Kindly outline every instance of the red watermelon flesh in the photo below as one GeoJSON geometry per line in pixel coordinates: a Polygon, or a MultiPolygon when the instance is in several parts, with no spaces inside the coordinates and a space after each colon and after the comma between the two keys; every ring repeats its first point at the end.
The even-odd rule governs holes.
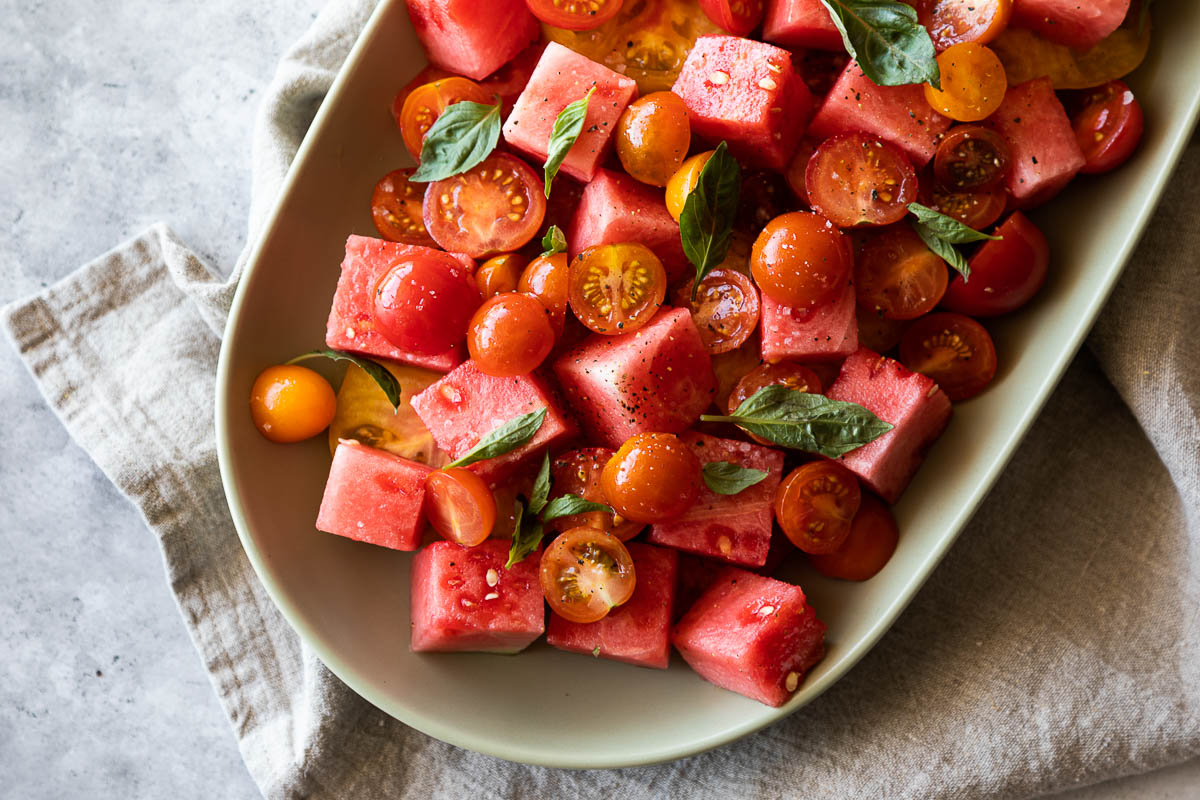
{"type": "Polygon", "coordinates": [[[551,612],[547,630],[547,643],[559,649],[659,669],[667,669],[670,655],[670,629],[675,596],[678,555],[675,551],[632,541],[626,545],[635,565],[636,583],[633,595],[625,604],[614,609],[603,619],[592,623],[571,622],[551,612]]]}
{"type": "Polygon", "coordinates": [[[1042,77],[1009,89],[999,109],[983,123],[1007,138],[1012,151],[1012,166],[1007,177],[1007,187],[1017,207],[1028,208],[1046,202],[1061,191],[1079,172],[1086,160],[1078,144],[1069,117],[1054,91],[1050,78],[1042,77]]]}
{"type": "Polygon", "coordinates": [[[762,35],[764,40],[789,48],[812,48],[841,51],[844,47],[843,40],[828,11],[820,0],[768,0],[762,35]]]}
{"type": "Polygon", "coordinates": [[[384,451],[354,442],[342,441],[336,449],[316,523],[317,530],[396,550],[413,551],[419,549],[425,529],[423,509],[425,479],[431,468],[384,451]]]}
{"type": "Polygon", "coordinates": [[[867,78],[855,61],[850,61],[820,106],[808,129],[808,135],[818,140],[848,132],[863,132],[895,144],[907,153],[919,169],[932,159],[942,135],[950,126],[951,120],[936,112],[926,101],[922,85],[911,85],[880,87],[867,78]]]}
{"type": "Polygon", "coordinates": [[[765,361],[774,362],[788,359],[811,362],[826,362],[844,359],[858,348],[858,335],[855,288],[848,284],[841,297],[835,302],[816,308],[805,314],[775,301],[763,293],[761,305],[761,353],[765,361]]]}
{"type": "Polygon", "coordinates": [[[814,106],[810,91],[794,70],[790,52],[772,45],[732,36],[708,35],[697,39],[672,89],[686,103],[693,133],[714,143],[726,140],[732,154],[744,164],[782,170],[794,152],[814,106]]]}
{"type": "Polygon", "coordinates": [[[672,635],[673,643],[688,664],[702,677],[720,687],[776,707],[790,699],[807,671],[823,657],[825,625],[819,621],[800,587],[731,567],[719,574],[713,584],[677,624],[672,635]]]}
{"type": "Polygon", "coordinates": [[[576,348],[559,357],[552,365],[568,405],[573,409],[594,443],[617,448],[633,434],[645,432],[677,433],[689,428],[710,405],[716,384],[711,362],[690,313],[685,307],[661,310],[650,322],[636,332],[615,336],[593,334],[576,348]]]}
{"type": "Polygon", "coordinates": [[[533,553],[509,569],[505,569],[511,542],[503,539],[490,539],[475,547],[467,548],[448,541],[432,542],[413,558],[411,578],[411,649],[415,652],[457,652],[462,651],[512,653],[520,652],[545,631],[545,606],[538,573],[540,551],[533,553]]]}
{"type": "Polygon", "coordinates": [[[743,467],[765,471],[769,474],[764,480],[734,495],[717,494],[703,485],[693,507],[680,518],[651,526],[648,541],[738,565],[760,567],[766,563],[772,532],[774,494],[782,478],[784,455],[778,450],[738,440],[721,439],[689,430],[679,438],[690,446],[702,464],[713,462],[730,462],[743,467]]]}
{"type": "Polygon", "coordinates": [[[562,163],[560,171],[582,181],[590,181],[611,145],[617,121],[624,109],[638,95],[636,82],[559,44],[551,42],[545,50],[503,127],[504,138],[510,145],[539,162],[545,162],[552,130],[559,113],[568,105],[583,98],[594,86],[595,91],[590,98],[582,132],[562,163]]]}
{"type": "Polygon", "coordinates": [[[681,244],[679,224],[670,216],[665,204],[664,190],[646,185],[626,175],[602,168],[586,186],[566,234],[572,259],[589,246],[627,242],[637,242],[651,249],[664,265],[670,283],[676,282],[689,266],[681,244]]]}
{"type": "Polygon", "coordinates": [[[1027,0],[1014,0],[1011,21],[1012,26],[1032,29],[1047,39],[1078,50],[1088,50],[1115,31],[1125,18],[1131,5],[1131,0],[1027,0]]]}
{"type": "Polygon", "coordinates": [[[865,407],[895,428],[876,440],[843,456],[840,462],[854,473],[872,490],[891,503],[896,503],[908,485],[928,450],[948,424],[952,412],[950,400],[931,379],[910,371],[898,362],[862,347],[843,363],[840,375],[825,394],[831,399],[853,402],[865,407]]]}
{"type": "Polygon", "coordinates": [[[523,0],[490,0],[482,3],[477,0],[405,0],[415,32],[432,64],[443,69],[478,80],[498,70],[540,36],[539,24],[523,0]]]}
{"type": "Polygon", "coordinates": [[[716,578],[728,565],[722,561],[698,556],[685,552],[679,552],[678,582],[673,620],[677,620],[683,616],[707,590],[713,583],[716,578]]]}

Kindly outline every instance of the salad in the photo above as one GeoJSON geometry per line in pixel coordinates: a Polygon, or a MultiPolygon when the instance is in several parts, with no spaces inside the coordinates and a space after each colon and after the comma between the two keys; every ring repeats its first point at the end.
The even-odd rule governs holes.
{"type": "Polygon", "coordinates": [[[517,653],[541,637],[563,651],[666,669],[673,647],[703,679],[775,707],[787,702],[824,654],[825,628],[801,587],[773,576],[797,550],[825,577],[864,582],[885,568],[901,537],[892,510],[960,404],[988,389],[1001,359],[985,325],[1034,299],[1052,267],[1047,239],[1026,212],[1054,198],[1076,175],[1110,172],[1132,156],[1144,130],[1142,109],[1123,80],[1149,49],[1148,3],[1135,0],[737,0],[406,0],[410,18],[431,64],[399,90],[393,106],[398,143],[417,163],[382,175],[368,201],[376,236],[349,235],[322,348],[262,371],[251,390],[254,425],[272,442],[298,442],[327,432],[332,461],[315,528],[372,545],[411,553],[411,650],[517,653]],[[339,389],[301,362],[316,357],[349,362],[339,389]]]}

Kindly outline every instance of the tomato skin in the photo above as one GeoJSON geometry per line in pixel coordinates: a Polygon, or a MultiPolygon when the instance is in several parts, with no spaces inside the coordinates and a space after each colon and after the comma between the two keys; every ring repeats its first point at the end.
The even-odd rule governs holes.
{"type": "Polygon", "coordinates": [[[264,437],[275,443],[294,443],[314,437],[330,425],[336,410],[336,400],[332,387],[321,375],[310,369],[297,365],[271,366],[262,371],[253,384],[250,397],[250,412],[255,425],[264,437]]]}
{"type": "Polygon", "coordinates": [[[691,139],[690,124],[686,106],[681,98],[672,92],[664,91],[642,96],[629,105],[618,120],[615,136],[615,148],[619,159],[626,172],[638,181],[654,186],[665,187],[673,174],[679,169],[687,155],[691,139]]]}
{"type": "Polygon", "coordinates": [[[486,540],[496,524],[497,514],[497,503],[492,492],[478,475],[464,468],[450,468],[431,472],[426,476],[425,487],[426,496],[425,510],[428,521],[443,538],[467,547],[473,547],[486,540]]]}
{"type": "Polygon", "coordinates": [[[865,347],[877,353],[886,354],[898,346],[903,335],[910,323],[903,320],[891,320],[875,312],[858,307],[856,314],[859,340],[860,347],[865,347]]]}
{"type": "Polygon", "coordinates": [[[659,433],[641,433],[629,438],[606,464],[601,475],[601,487],[609,505],[625,518],[644,523],[665,522],[683,515],[693,504],[699,492],[701,477],[701,464],[691,449],[674,435],[659,433]]]}
{"type": "Polygon", "coordinates": [[[809,162],[816,151],[818,143],[806,137],[801,139],[796,152],[793,156],[785,174],[785,178],[796,197],[805,205],[810,205],[809,197],[806,182],[806,175],[809,162]]]}
{"type": "Polygon", "coordinates": [[[694,190],[698,183],[700,173],[715,151],[707,151],[695,155],[685,160],[669,179],[666,185],[665,201],[668,211],[674,220],[678,222],[683,210],[688,195],[694,190]]]}
{"type": "Polygon", "coordinates": [[[438,447],[433,437],[411,405],[411,398],[442,377],[442,373],[378,358],[379,363],[399,382],[401,389],[399,408],[394,407],[374,379],[356,365],[349,365],[337,392],[336,412],[328,430],[328,444],[332,456],[342,439],[353,440],[365,445],[390,452],[403,458],[437,468],[453,460],[438,447]]]}
{"type": "Polygon", "coordinates": [[[945,309],[974,317],[991,317],[1011,312],[1027,303],[1040,289],[1046,278],[1050,261],[1049,245],[1044,234],[1022,213],[1017,210],[993,233],[1004,238],[985,242],[969,261],[971,272],[970,280],[965,282],[960,274],[952,280],[942,300],[942,305],[945,309]]]}
{"type": "Polygon", "coordinates": [[[852,270],[852,257],[842,234],[834,224],[821,215],[807,212],[792,212],[778,217],[766,225],[753,244],[750,262],[752,275],[760,290],[777,302],[794,308],[809,310],[835,300],[843,290],[852,270]]]}
{"type": "Polygon", "coordinates": [[[798,391],[815,394],[822,394],[822,383],[818,375],[811,369],[798,363],[790,361],[782,361],[774,363],[761,364],[742,377],[735,386],[727,401],[727,410],[731,416],[742,403],[766,386],[783,385],[798,391]]]}
{"type": "Polygon", "coordinates": [[[467,343],[471,358],[483,373],[498,377],[509,377],[528,374],[540,365],[553,348],[555,335],[544,306],[533,295],[511,292],[497,295],[485,301],[473,315],[468,329],[467,343]]]}
{"type": "Polygon", "coordinates": [[[595,29],[615,17],[621,9],[624,0],[526,0],[526,4],[532,14],[545,24],[573,31],[583,31],[595,29]]]}
{"type": "Polygon", "coordinates": [[[711,355],[725,353],[736,349],[746,342],[757,327],[760,315],[759,293],[747,275],[730,269],[714,269],[702,280],[693,301],[692,290],[694,279],[680,288],[675,298],[677,307],[689,307],[705,348],[711,355]]]}
{"type": "Polygon", "coordinates": [[[941,52],[954,45],[969,42],[985,44],[994,40],[1008,27],[1013,8],[1013,0],[919,0],[912,4],[917,8],[919,23],[928,30],[937,51],[941,52]]]}
{"type": "MultiPolygon", "coordinates": [[[[576,450],[561,455],[554,460],[552,466],[552,488],[551,499],[568,494],[574,494],[592,502],[606,503],[601,484],[601,471],[616,452],[606,448],[595,447],[576,450]]],[[[589,512],[551,520],[547,525],[550,529],[561,532],[578,527],[589,527],[607,531],[623,541],[629,541],[644,528],[643,524],[606,512],[589,512]]]]}
{"type": "Polygon", "coordinates": [[[731,35],[745,37],[759,25],[765,13],[765,0],[699,0],[700,8],[709,19],[731,35]]]}
{"type": "Polygon", "coordinates": [[[596,333],[615,335],[636,331],[648,322],[661,306],[665,297],[667,278],[662,263],[649,248],[635,242],[594,246],[585,250],[570,264],[568,275],[568,302],[576,317],[588,328],[596,333]]]}
{"type": "Polygon", "coordinates": [[[413,89],[404,101],[399,118],[402,137],[406,147],[414,158],[419,160],[424,138],[445,108],[457,102],[466,101],[488,104],[493,102],[492,94],[469,79],[457,75],[436,80],[413,89]]]}
{"type": "Polygon", "coordinates": [[[960,314],[943,312],[928,315],[916,321],[905,333],[900,344],[900,361],[909,369],[933,379],[952,402],[958,402],[976,396],[988,386],[994,377],[997,367],[996,351],[990,335],[978,322],[960,314]]]}
{"type": "Polygon", "coordinates": [[[480,293],[485,301],[490,298],[503,293],[517,291],[520,275],[526,264],[526,259],[519,254],[509,253],[492,257],[483,263],[475,272],[475,280],[480,293]]]}
{"type": "Polygon", "coordinates": [[[1002,186],[1011,166],[1012,156],[1011,149],[1004,137],[995,131],[978,125],[959,125],[950,129],[938,147],[934,159],[934,174],[938,184],[948,190],[987,190],[1002,186]]]}
{"type": "Polygon", "coordinates": [[[877,574],[886,564],[894,553],[898,542],[899,530],[890,509],[879,499],[869,494],[863,494],[858,511],[851,524],[850,533],[839,549],[829,554],[808,556],[811,564],[824,576],[853,581],[865,581],[877,574]]]}
{"type": "Polygon", "coordinates": [[[855,265],[855,287],[859,308],[895,321],[914,319],[932,310],[945,294],[949,280],[947,264],[929,249],[914,231],[906,226],[898,226],[879,233],[864,246],[855,265]]]}
{"type": "Polygon", "coordinates": [[[381,277],[373,293],[373,321],[378,331],[397,348],[423,354],[441,354],[464,339],[471,316],[482,301],[472,276],[466,273],[461,264],[448,254],[430,251],[400,259],[381,277]],[[430,319],[438,319],[438,325],[429,325],[430,319]]]}
{"type": "Polygon", "coordinates": [[[521,275],[516,290],[535,296],[542,303],[548,315],[556,337],[561,338],[564,330],[566,313],[568,305],[568,283],[569,269],[567,256],[564,252],[550,256],[542,255],[530,262],[521,275]]]}
{"type": "Polygon", "coordinates": [[[423,218],[429,234],[443,249],[477,258],[518,250],[535,236],[542,224],[546,209],[543,181],[520,159],[506,153],[496,152],[467,172],[428,184],[423,202],[423,218]]]}
{"type": "Polygon", "coordinates": [[[809,554],[824,554],[836,551],[850,534],[852,521],[859,508],[862,498],[861,490],[856,477],[847,469],[834,461],[820,460],[802,465],[787,476],[777,489],[774,505],[776,519],[787,537],[797,547],[809,554]]]}
{"type": "Polygon", "coordinates": [[[805,174],[806,191],[812,208],[840,227],[853,227],[863,225],[885,225],[900,221],[908,214],[907,206],[916,199],[919,186],[915,169],[906,154],[897,146],[860,133],[848,133],[829,138],[820,144],[808,163],[805,174]]]}
{"type": "Polygon", "coordinates": [[[372,193],[371,206],[372,220],[377,230],[386,239],[413,245],[436,247],[435,243],[426,230],[421,213],[421,206],[426,184],[409,181],[409,176],[415,171],[411,167],[390,172],[377,183],[372,193]]]}
{"type": "Polygon", "coordinates": [[[1144,130],[1144,114],[1140,104],[1124,82],[1116,80],[1087,93],[1081,109],[1071,119],[1077,140],[1086,160],[1081,172],[1089,174],[1103,173],[1116,169],[1131,157],[1141,140],[1144,130]]]}
{"type": "Polygon", "coordinates": [[[586,623],[601,620],[614,608],[629,600],[636,585],[636,573],[634,563],[624,544],[612,534],[592,528],[582,527],[569,530],[557,537],[543,552],[540,563],[539,576],[544,595],[553,612],[572,622],[586,623]]]}
{"type": "Polygon", "coordinates": [[[927,102],[938,112],[953,119],[967,122],[983,120],[996,111],[1003,101],[1008,85],[1004,68],[999,58],[991,49],[973,42],[966,42],[949,47],[936,57],[941,73],[941,90],[926,83],[924,91],[927,102]]]}

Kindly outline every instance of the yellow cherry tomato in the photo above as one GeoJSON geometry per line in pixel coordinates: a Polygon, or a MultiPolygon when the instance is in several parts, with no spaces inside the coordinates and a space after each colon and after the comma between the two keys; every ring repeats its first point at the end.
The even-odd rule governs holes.
{"type": "Polygon", "coordinates": [[[715,151],[707,151],[693,156],[684,161],[681,167],[671,176],[666,185],[666,204],[669,212],[674,219],[678,221],[682,213],[687,196],[694,190],[698,183],[700,173],[715,151]]]}
{"type": "Polygon", "coordinates": [[[365,371],[353,364],[348,367],[337,394],[337,410],[329,429],[329,445],[332,454],[341,439],[356,440],[363,444],[390,452],[410,460],[436,467],[442,466],[451,460],[435,443],[431,434],[411,406],[410,399],[443,376],[437,372],[381,359],[375,359],[395,377],[401,388],[399,408],[393,408],[385,393],[365,371]]]}
{"type": "Polygon", "coordinates": [[[1008,84],[1004,67],[997,55],[990,48],[971,42],[951,46],[936,57],[941,73],[941,91],[927,84],[924,90],[927,101],[937,111],[957,121],[979,121],[991,115],[1002,103],[1008,84]]]}
{"type": "Polygon", "coordinates": [[[317,435],[329,425],[335,414],[336,402],[334,392],[327,380],[313,370],[297,365],[282,365],[266,368],[258,377],[253,386],[250,399],[250,408],[253,421],[263,436],[276,443],[289,443],[301,441],[317,435]]]}

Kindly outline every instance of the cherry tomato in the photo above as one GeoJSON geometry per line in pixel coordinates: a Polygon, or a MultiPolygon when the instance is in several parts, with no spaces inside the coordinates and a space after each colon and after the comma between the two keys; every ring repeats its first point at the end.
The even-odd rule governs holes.
{"type": "Polygon", "coordinates": [[[824,215],[840,227],[891,224],[904,218],[908,213],[907,206],[917,198],[918,182],[914,167],[904,152],[894,145],[861,133],[851,133],[835,136],[822,142],[807,164],[805,182],[809,201],[815,211],[824,215]]]}
{"type": "Polygon", "coordinates": [[[915,322],[904,335],[900,344],[900,361],[909,369],[933,379],[952,402],[959,402],[979,394],[993,380],[997,366],[996,351],[990,335],[978,322],[960,314],[942,312],[929,315],[915,322]]]}
{"type": "Polygon", "coordinates": [[[601,620],[614,608],[628,601],[635,589],[636,577],[634,562],[621,540],[609,533],[588,527],[578,527],[559,535],[543,552],[540,564],[540,583],[547,602],[554,613],[572,622],[587,623],[601,620]]]}
{"type": "Polygon", "coordinates": [[[613,335],[636,331],[649,321],[661,306],[665,297],[667,279],[662,263],[649,248],[635,242],[595,246],[584,250],[570,265],[568,276],[568,297],[570,308],[581,322],[594,332],[613,335]]]}
{"type": "Polygon", "coordinates": [[[609,21],[620,12],[624,0],[526,0],[526,4],[535,17],[547,25],[574,31],[584,31],[596,28],[609,21]]]}
{"type": "Polygon", "coordinates": [[[986,44],[994,40],[1007,28],[1013,8],[1013,0],[921,0],[915,3],[921,25],[927,29],[938,52],[943,51],[955,45],[967,42],[986,44]]]}
{"type": "Polygon", "coordinates": [[[332,388],[326,379],[311,369],[296,365],[271,366],[261,372],[253,384],[250,399],[250,408],[252,419],[262,435],[272,442],[281,443],[298,442],[315,436],[328,427],[334,416],[336,408],[336,399],[332,388]]]}
{"type": "Polygon", "coordinates": [[[964,281],[960,274],[949,285],[942,302],[944,308],[974,317],[989,317],[1011,312],[1028,302],[1044,284],[1051,256],[1045,235],[1020,211],[1014,213],[993,233],[1003,238],[985,242],[969,261],[971,274],[969,281],[964,281]]]}
{"type": "Polygon", "coordinates": [[[890,509],[881,501],[872,495],[862,495],[862,501],[852,523],[849,535],[838,550],[825,555],[810,555],[809,559],[818,572],[828,577],[856,581],[864,581],[876,575],[889,561],[897,546],[899,531],[890,509]]]}
{"type": "Polygon", "coordinates": [[[694,190],[698,183],[700,173],[715,151],[706,151],[693,156],[684,161],[681,165],[669,179],[666,185],[665,200],[669,214],[678,222],[688,195],[694,190]]]}
{"type": "Polygon", "coordinates": [[[443,538],[467,547],[473,547],[486,540],[496,524],[497,514],[497,504],[492,492],[478,475],[464,468],[451,468],[427,473],[425,484],[425,511],[428,521],[443,538]]]}
{"type": "Polygon", "coordinates": [[[996,222],[1007,208],[1008,196],[1003,187],[997,187],[993,189],[981,191],[952,191],[935,188],[928,199],[927,205],[940,213],[955,219],[967,226],[976,230],[982,230],[996,222]]]}
{"type": "Polygon", "coordinates": [[[522,270],[526,267],[527,260],[519,254],[509,253],[492,257],[483,263],[475,272],[475,278],[477,286],[484,300],[506,292],[513,292],[518,290],[518,283],[522,270]]]}
{"type": "Polygon", "coordinates": [[[376,185],[372,193],[371,206],[372,219],[376,228],[388,240],[414,245],[437,247],[435,243],[426,230],[421,214],[421,205],[426,184],[412,182],[408,179],[414,169],[408,168],[393,171],[384,176],[376,185]]]}
{"type": "Polygon", "coordinates": [[[429,65],[424,68],[406,84],[402,87],[393,100],[391,111],[394,121],[398,129],[402,129],[403,113],[403,106],[409,96],[418,88],[428,83],[445,78],[455,77],[453,73],[434,66],[429,65]]]}
{"type": "MultiPolygon", "coordinates": [[[[552,487],[551,499],[568,494],[573,494],[592,502],[606,503],[601,484],[601,472],[615,452],[606,448],[585,448],[563,454],[554,460],[552,468],[552,487]]],[[[553,530],[561,532],[578,527],[589,527],[607,531],[623,541],[629,541],[643,529],[644,524],[628,520],[608,512],[587,512],[551,520],[547,525],[553,530]]]]}
{"type": "Polygon", "coordinates": [[[532,261],[521,275],[517,289],[537,297],[545,309],[556,337],[562,337],[568,303],[568,280],[569,270],[567,256],[564,252],[550,256],[540,256],[532,261]]]}
{"type": "Polygon", "coordinates": [[[781,385],[804,393],[822,394],[822,384],[820,378],[809,368],[795,362],[782,361],[774,363],[760,365],[742,377],[738,382],[728,398],[727,405],[728,414],[732,415],[741,404],[766,386],[781,385]]]}
{"type": "Polygon", "coordinates": [[[430,235],[443,249],[477,258],[517,250],[531,240],[538,231],[544,218],[546,207],[543,182],[523,161],[504,153],[495,153],[467,172],[429,184],[424,197],[423,218],[430,235]]]}
{"type": "Polygon", "coordinates": [[[464,339],[471,316],[482,301],[473,276],[467,273],[461,264],[448,254],[431,250],[408,255],[396,261],[377,283],[373,295],[373,319],[376,329],[397,348],[420,354],[441,354],[464,339]]]}
{"type": "Polygon", "coordinates": [[[912,229],[906,226],[897,226],[874,237],[863,247],[855,267],[855,287],[859,307],[889,319],[902,320],[914,319],[932,310],[943,297],[948,283],[948,268],[945,261],[932,252],[912,229]]]}
{"type": "Polygon", "coordinates": [[[806,49],[801,53],[793,52],[793,61],[796,70],[815,97],[822,98],[827,95],[842,73],[850,58],[844,50],[833,51],[814,49],[806,49]]]}
{"type": "Polygon", "coordinates": [[[501,294],[484,301],[471,319],[467,339],[470,356],[480,370],[486,374],[499,377],[508,377],[527,374],[538,367],[554,347],[555,335],[545,308],[535,296],[513,292],[501,294]]]}
{"type": "Polygon", "coordinates": [[[609,505],[625,518],[644,523],[665,522],[683,515],[694,503],[700,489],[701,465],[694,452],[674,435],[662,433],[641,433],[629,438],[606,464],[601,475],[601,487],[609,505]]]}
{"type": "Polygon", "coordinates": [[[757,27],[762,20],[765,10],[764,0],[699,0],[700,8],[708,18],[727,32],[735,36],[745,37],[757,27]]]}
{"type": "Polygon", "coordinates": [[[617,123],[615,145],[618,156],[626,172],[639,181],[655,186],[664,187],[686,158],[691,139],[690,124],[686,106],[681,98],[671,91],[651,93],[636,100],[625,109],[617,123]]]}
{"type": "Polygon", "coordinates": [[[746,173],[741,184],[738,208],[734,224],[736,230],[751,236],[757,236],[768,222],[785,213],[798,210],[793,193],[785,177],[774,171],[761,170],[746,173]]]}
{"type": "Polygon", "coordinates": [[[676,296],[675,306],[689,308],[706,350],[713,355],[731,351],[744,344],[757,327],[760,314],[760,304],[757,290],[747,275],[729,269],[715,269],[703,278],[693,300],[692,293],[693,280],[682,286],[676,296]]]}
{"type": "Polygon", "coordinates": [[[546,47],[546,42],[539,40],[531,44],[495,72],[480,81],[480,85],[488,92],[500,97],[501,103],[501,116],[507,119],[518,97],[528,84],[530,78],[546,47]]]}
{"type": "Polygon", "coordinates": [[[352,439],[365,445],[393,453],[409,460],[438,468],[452,460],[435,442],[432,435],[410,404],[411,398],[442,377],[442,373],[381,359],[375,359],[397,379],[401,390],[399,406],[394,407],[376,381],[357,365],[349,364],[337,393],[336,412],[329,426],[328,438],[331,456],[342,439],[352,439]]]}
{"type": "Polygon", "coordinates": [[[1003,101],[1008,85],[1003,65],[997,55],[990,48],[971,42],[950,46],[937,57],[940,73],[941,90],[926,83],[924,91],[929,105],[942,114],[958,121],[976,121],[984,119],[996,111],[1003,101]]]}
{"type": "Polygon", "coordinates": [[[751,254],[750,265],[753,277],[760,290],[777,302],[790,307],[807,310],[835,300],[843,291],[852,269],[852,257],[842,234],[832,222],[817,213],[793,212],[778,217],[766,225],[755,241],[751,254]]]}
{"type": "Polygon", "coordinates": [[[493,103],[493,96],[478,84],[464,77],[454,76],[433,81],[413,89],[404,102],[399,120],[402,137],[407,148],[414,158],[419,159],[424,138],[441,114],[448,106],[464,100],[484,104],[493,103]]]}
{"type": "Polygon", "coordinates": [[[806,175],[809,162],[816,151],[818,144],[811,139],[802,138],[785,174],[785,178],[796,197],[806,205],[810,205],[809,197],[806,184],[806,175]]]}
{"type": "Polygon", "coordinates": [[[865,310],[860,307],[856,311],[859,345],[880,354],[886,354],[898,345],[904,332],[910,323],[903,320],[891,320],[874,311],[865,310]]]}
{"type": "Polygon", "coordinates": [[[1072,122],[1077,140],[1086,160],[1082,172],[1092,174],[1108,172],[1126,162],[1137,148],[1144,130],[1144,116],[1141,106],[1124,82],[1117,80],[1086,93],[1082,108],[1073,117],[1072,122]]]}
{"type": "Polygon", "coordinates": [[[857,479],[848,469],[833,461],[822,460],[810,462],[799,467],[787,476],[777,489],[774,505],[776,519],[789,540],[800,549],[809,554],[824,554],[836,551],[850,534],[851,523],[860,506],[862,495],[857,479]]]}
{"type": "Polygon", "coordinates": [[[1002,186],[1009,170],[1012,158],[1011,149],[1004,137],[995,131],[978,125],[959,125],[949,130],[937,149],[934,160],[934,173],[938,184],[947,190],[960,191],[973,190],[980,191],[1002,186]]]}
{"type": "Polygon", "coordinates": [[[730,396],[741,379],[762,364],[760,338],[756,330],[742,346],[726,353],[718,354],[710,357],[717,385],[713,401],[717,408],[725,409],[730,396]]]}

